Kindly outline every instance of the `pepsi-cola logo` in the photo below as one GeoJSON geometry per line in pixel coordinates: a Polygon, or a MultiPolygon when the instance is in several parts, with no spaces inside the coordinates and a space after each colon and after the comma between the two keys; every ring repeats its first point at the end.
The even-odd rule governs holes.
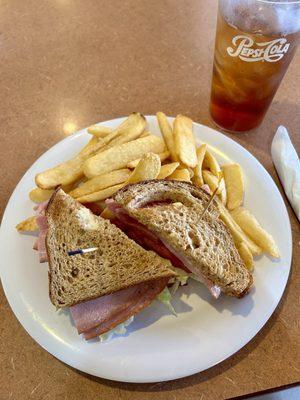
{"type": "Polygon", "coordinates": [[[248,62],[254,62],[263,60],[269,62],[276,62],[282,59],[289,49],[290,43],[287,43],[287,39],[283,38],[275,39],[271,41],[267,42],[256,42],[251,38],[247,36],[243,35],[236,35],[232,40],[232,44],[236,47],[228,47],[227,50],[228,54],[232,57],[238,57],[242,60],[248,62]]]}

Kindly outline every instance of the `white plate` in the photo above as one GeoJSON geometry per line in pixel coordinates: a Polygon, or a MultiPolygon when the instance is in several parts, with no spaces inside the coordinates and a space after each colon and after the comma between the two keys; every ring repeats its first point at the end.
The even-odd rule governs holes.
{"type": "MultiPolygon", "coordinates": [[[[239,350],[258,333],[274,311],[284,291],[290,270],[292,247],[290,223],[284,203],[276,186],[264,168],[249,152],[227,137],[207,127],[194,123],[194,129],[197,139],[208,143],[221,163],[232,161],[240,163],[244,171],[246,191],[245,204],[257,217],[262,224],[273,236],[280,249],[281,261],[275,262],[265,256],[256,261],[254,275],[255,287],[250,294],[242,299],[231,298],[224,295],[217,301],[211,298],[206,289],[196,282],[178,291],[174,305],[179,314],[177,318],[169,314],[163,305],[156,303],[139,314],[129,329],[129,334],[124,337],[118,337],[103,345],[96,341],[86,342],[79,336],[71,322],[68,312],[56,312],[48,297],[47,265],[38,263],[36,254],[32,250],[32,237],[18,234],[14,227],[19,221],[32,214],[33,205],[28,198],[28,192],[33,187],[35,174],[60,162],[69,158],[87,142],[88,136],[85,129],[61,141],[40,157],[26,173],[17,186],[9,201],[3,218],[0,235],[1,269],[1,277],[6,296],[15,315],[26,330],[40,345],[57,358],[75,368],[93,375],[114,380],[132,382],[154,382],[174,379],[190,375],[204,370],[224,360],[239,350]]],[[[160,134],[155,117],[147,117],[151,132],[160,134]]],[[[123,122],[123,118],[102,123],[113,128],[123,122]]]]}

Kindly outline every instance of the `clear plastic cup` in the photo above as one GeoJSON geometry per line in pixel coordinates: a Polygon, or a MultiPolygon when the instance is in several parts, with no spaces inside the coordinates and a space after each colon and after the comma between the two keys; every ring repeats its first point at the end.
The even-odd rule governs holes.
{"type": "Polygon", "coordinates": [[[216,36],[210,108],[211,115],[215,123],[223,129],[233,131],[246,131],[256,127],[261,123],[268,108],[293,57],[300,39],[300,1],[236,0],[219,0],[218,18],[216,36]]]}

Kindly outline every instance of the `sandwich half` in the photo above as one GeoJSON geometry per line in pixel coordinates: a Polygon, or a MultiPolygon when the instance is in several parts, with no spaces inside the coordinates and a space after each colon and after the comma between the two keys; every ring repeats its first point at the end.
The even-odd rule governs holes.
{"type": "Polygon", "coordinates": [[[252,276],[245,266],[235,246],[232,236],[224,224],[219,218],[219,211],[215,200],[202,217],[203,212],[210,199],[209,195],[203,190],[185,182],[165,180],[154,180],[126,186],[117,192],[112,199],[106,201],[108,207],[114,216],[112,220],[119,227],[130,237],[146,249],[151,249],[164,258],[170,260],[173,265],[191,273],[205,284],[215,298],[222,292],[231,296],[242,297],[249,291],[253,282],[252,276]]]}
{"type": "Polygon", "coordinates": [[[43,215],[45,219],[47,230],[44,234],[49,266],[49,291],[51,302],[58,308],[70,308],[72,317],[79,333],[83,333],[84,337],[88,339],[101,335],[126,321],[146,307],[165,289],[170,279],[177,275],[171,268],[171,263],[152,251],[148,251],[129,238],[117,227],[109,221],[95,215],[88,209],[66,194],[62,189],[57,189],[45,207],[43,215]],[[97,250],[86,254],[68,255],[68,251],[80,248],[82,249],[96,247],[97,250]]]}

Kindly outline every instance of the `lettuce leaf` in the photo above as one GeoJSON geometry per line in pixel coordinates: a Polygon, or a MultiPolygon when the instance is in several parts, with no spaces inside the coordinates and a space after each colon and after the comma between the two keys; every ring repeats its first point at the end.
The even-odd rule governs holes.
{"type": "Polygon", "coordinates": [[[180,286],[182,286],[186,284],[189,278],[189,276],[190,274],[183,270],[178,268],[173,267],[173,269],[178,275],[177,277],[170,280],[170,283],[173,284],[170,290],[171,294],[174,295],[179,287],[180,286]]]}
{"type": "Polygon", "coordinates": [[[163,303],[173,315],[177,316],[177,314],[173,306],[172,307],[171,300],[172,296],[168,288],[166,287],[155,299],[163,303]]]}
{"type": "Polygon", "coordinates": [[[133,321],[134,320],[134,316],[131,316],[131,317],[122,323],[118,325],[114,328],[107,332],[99,336],[100,341],[103,342],[109,341],[114,335],[118,335],[121,336],[125,334],[127,330],[126,329],[133,321]]]}
{"type": "Polygon", "coordinates": [[[175,293],[179,286],[185,285],[187,283],[188,279],[192,279],[197,281],[198,282],[203,283],[203,279],[195,274],[193,273],[188,273],[185,271],[181,269],[173,267],[173,270],[179,275],[175,278],[173,278],[173,282],[171,279],[170,282],[174,284],[173,285],[171,289],[173,295],[175,293]],[[176,290],[173,289],[174,285],[176,289],[176,290]]]}

